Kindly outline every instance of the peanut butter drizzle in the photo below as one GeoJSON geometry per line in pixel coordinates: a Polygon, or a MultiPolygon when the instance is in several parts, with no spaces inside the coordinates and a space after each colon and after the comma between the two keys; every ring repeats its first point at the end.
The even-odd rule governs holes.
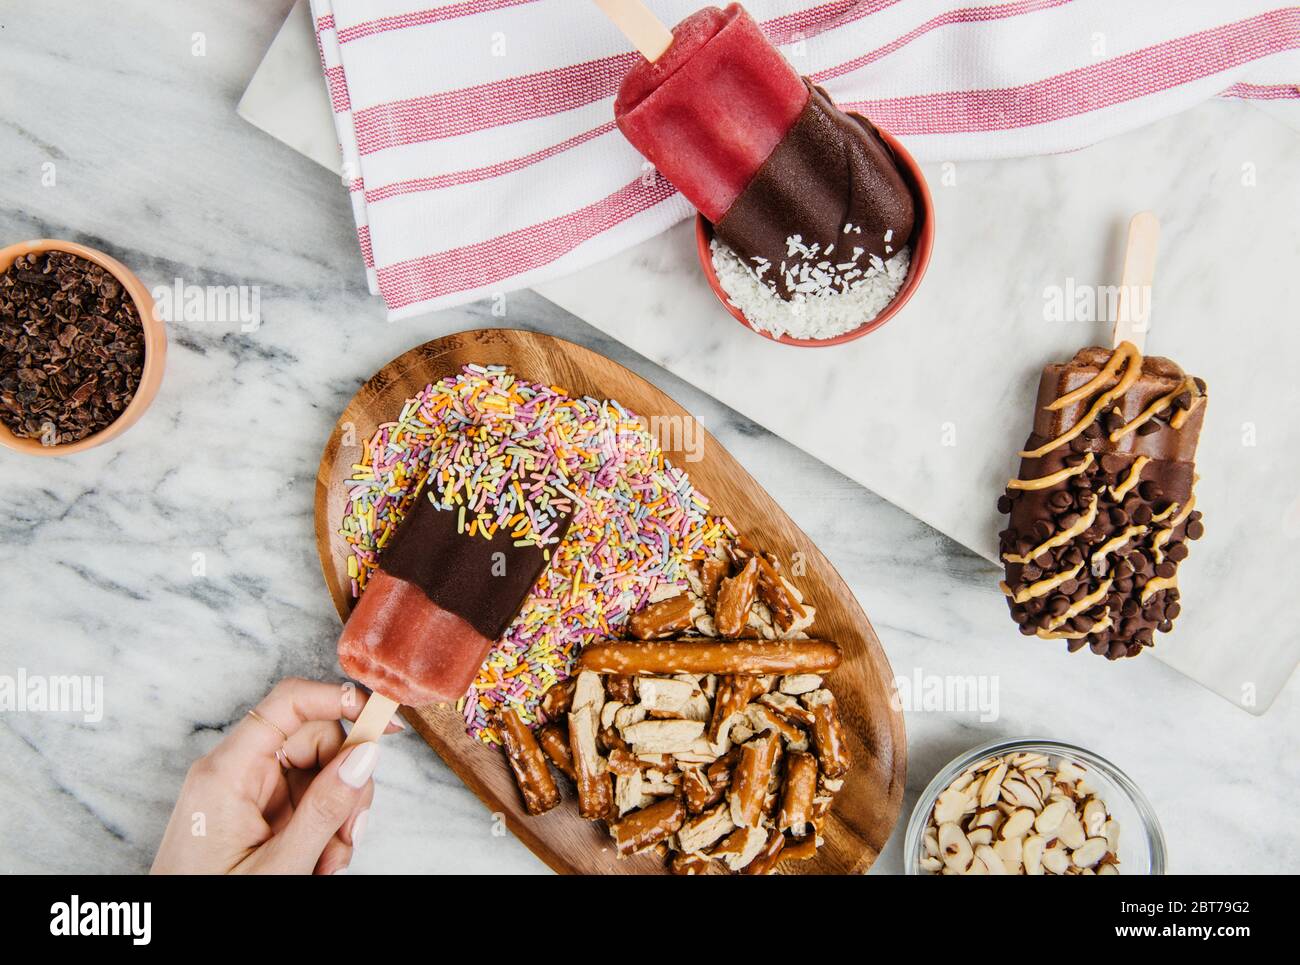
{"type": "Polygon", "coordinates": [[[1110,628],[1112,624],[1110,609],[1108,607],[1104,612],[1103,617],[1096,622],[1086,631],[1070,631],[1064,632],[1046,631],[1040,628],[1036,632],[1036,636],[1043,639],[1080,639],[1095,633],[1100,633],[1110,628]]]}
{"type": "Polygon", "coordinates": [[[1075,602],[1061,615],[1051,618],[1046,629],[1054,630],[1065,624],[1069,620],[1090,609],[1105,598],[1113,582],[1110,577],[1101,582],[1097,590],[1075,602]]]}
{"type": "Polygon", "coordinates": [[[1127,360],[1123,375],[1117,384],[1099,396],[1085,417],[1064,433],[1035,450],[1023,450],[1018,454],[1024,458],[1038,458],[1073,440],[1086,430],[1114,400],[1124,395],[1137,381],[1141,375],[1142,357],[1134,345],[1124,341],[1116,350],[1107,364],[1108,369],[1118,355],[1127,360]]]}
{"type": "Polygon", "coordinates": [[[1132,465],[1130,472],[1118,486],[1110,487],[1111,494],[1117,501],[1122,500],[1127,493],[1138,484],[1142,470],[1150,461],[1150,457],[1143,455],[1137,457],[1132,465]]]}
{"type": "Polygon", "coordinates": [[[1193,399],[1188,407],[1179,411],[1170,421],[1171,427],[1176,430],[1181,429],[1193,412],[1201,405],[1205,398],[1203,394],[1198,394],[1193,399]]]}
{"type": "Polygon", "coordinates": [[[1116,378],[1119,369],[1127,357],[1140,354],[1133,343],[1126,341],[1118,346],[1101,371],[1086,384],[1060,397],[1046,407],[1049,411],[1055,411],[1088,397],[1116,378]]]}
{"type": "Polygon", "coordinates": [[[1176,502],[1172,502],[1163,512],[1152,517],[1152,522],[1154,523],[1163,521],[1174,513],[1178,511],[1180,505],[1176,502]]]}
{"type": "Polygon", "coordinates": [[[1010,588],[1005,581],[1000,581],[1000,586],[1005,594],[1012,597],[1014,603],[1020,604],[1044,595],[1063,583],[1076,577],[1084,564],[1080,563],[1068,571],[1064,571],[1026,586],[1019,591],[1013,594],[1010,588]]]}
{"type": "Polygon", "coordinates": [[[1152,596],[1156,593],[1166,589],[1177,587],[1177,575],[1169,577],[1157,577],[1148,581],[1143,588],[1141,596],[1141,603],[1146,604],[1152,596]]]}
{"type": "Polygon", "coordinates": [[[1128,527],[1122,532],[1103,544],[1091,554],[1090,560],[1094,571],[1105,559],[1108,555],[1124,546],[1135,536],[1144,535],[1148,530],[1148,526],[1134,525],[1128,527]]]}
{"type": "Polygon", "coordinates": [[[1049,488],[1073,476],[1079,475],[1086,471],[1094,462],[1094,454],[1089,451],[1079,465],[1071,467],[1067,467],[1049,475],[1027,479],[1014,478],[1008,482],[1007,488],[1029,491],[1035,491],[1049,488]]]}
{"type": "Polygon", "coordinates": [[[1193,492],[1186,505],[1170,522],[1167,528],[1163,528],[1157,531],[1153,537],[1152,542],[1153,559],[1157,565],[1164,560],[1163,546],[1172,535],[1173,531],[1188,517],[1195,507],[1195,495],[1193,492]]]}
{"type": "Polygon", "coordinates": [[[1043,553],[1069,541],[1086,530],[1095,522],[1099,507],[1099,501],[1096,495],[1093,495],[1088,511],[1072,526],[1051,537],[1025,555],[1009,554],[1004,554],[1003,559],[1008,562],[1024,564],[1031,562],[1043,553]]]}
{"type": "Polygon", "coordinates": [[[1109,439],[1113,444],[1148,422],[1171,405],[1176,397],[1189,389],[1194,392],[1198,392],[1194,380],[1190,377],[1186,377],[1183,382],[1165,395],[1160,397],[1150,404],[1145,410],[1132,420],[1110,433],[1109,439]]]}

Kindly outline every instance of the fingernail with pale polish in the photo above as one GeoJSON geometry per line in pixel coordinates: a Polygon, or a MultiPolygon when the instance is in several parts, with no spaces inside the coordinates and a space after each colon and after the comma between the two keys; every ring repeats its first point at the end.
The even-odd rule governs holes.
{"type": "Polygon", "coordinates": [[[346,866],[338,869],[330,874],[334,875],[344,875],[348,873],[348,869],[346,866]]]}
{"type": "Polygon", "coordinates": [[[365,742],[354,747],[340,766],[338,773],[341,780],[350,787],[361,788],[371,777],[375,769],[379,752],[379,745],[375,742],[365,742]]]}
{"type": "Polygon", "coordinates": [[[364,836],[368,822],[368,809],[362,811],[355,817],[351,833],[351,842],[354,847],[359,843],[364,836]]]}
{"type": "Polygon", "coordinates": [[[407,725],[401,717],[396,715],[390,719],[390,725],[400,730],[404,730],[407,729],[407,725]]]}

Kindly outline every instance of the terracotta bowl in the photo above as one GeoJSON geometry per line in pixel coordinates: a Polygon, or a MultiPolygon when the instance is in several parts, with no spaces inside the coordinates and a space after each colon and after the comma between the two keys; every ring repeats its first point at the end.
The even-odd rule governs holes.
{"type": "Polygon", "coordinates": [[[141,380],[134,395],[123,412],[113,423],[97,432],[71,443],[49,446],[37,439],[19,438],[0,422],[0,445],[19,452],[39,456],[61,456],[83,451],[107,442],[123,433],[137,421],[153,400],[161,383],[166,353],[165,325],[156,317],[154,299],[141,280],[121,263],[104,253],[77,243],[50,239],[42,239],[14,244],[0,250],[0,272],[8,270],[17,258],[24,255],[52,251],[66,252],[96,264],[112,274],[130,295],[137,309],[143,326],[145,355],[141,380]]]}
{"type": "Polygon", "coordinates": [[[925,179],[917,162],[894,137],[884,130],[877,128],[881,137],[891,150],[905,181],[911,189],[916,208],[916,221],[911,242],[911,257],[908,276],[894,298],[876,317],[856,328],[837,336],[824,339],[800,339],[786,335],[774,336],[752,325],[738,308],[730,302],[716,275],[712,259],[711,245],[714,226],[701,215],[697,215],[696,232],[698,258],[706,279],[724,308],[741,324],[765,338],[788,345],[802,347],[828,347],[849,342],[876,330],[897,314],[909,300],[919,285],[927,269],[933,247],[934,231],[933,202],[925,179]]]}

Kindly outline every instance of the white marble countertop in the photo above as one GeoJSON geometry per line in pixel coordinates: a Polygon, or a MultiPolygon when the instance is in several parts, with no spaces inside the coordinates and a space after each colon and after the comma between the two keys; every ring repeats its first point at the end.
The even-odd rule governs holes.
{"type": "MultiPolygon", "coordinates": [[[[903,817],[934,772],[955,754],[994,737],[1034,734],[1078,742],[1114,760],[1147,792],[1163,822],[1174,872],[1285,872],[1300,863],[1300,834],[1290,816],[1300,773],[1293,740],[1300,725],[1300,683],[1293,679],[1265,717],[1252,718],[1154,659],[1117,664],[1023,644],[1011,634],[991,564],[534,294],[511,295],[504,319],[482,305],[388,326],[361,281],[346,199],[333,176],[235,118],[232,108],[289,5],[255,2],[73,4],[68,2],[0,7],[0,58],[9,69],[0,93],[0,242],[45,236],[83,240],[118,255],[150,284],[260,285],[262,326],[246,334],[236,322],[172,323],[166,379],[151,411],[119,443],[72,458],[36,461],[0,451],[0,483],[6,496],[0,533],[7,584],[0,630],[0,673],[102,674],[105,705],[100,723],[33,712],[0,713],[0,872],[135,872],[147,868],[185,770],[282,675],[333,678],[337,624],[319,573],[312,531],[313,477],[325,434],[360,382],[391,357],[425,339],[472,326],[502,324],[543,330],[593,346],[650,378],[699,416],[825,550],[863,602],[898,674],[990,675],[998,683],[999,719],[981,725],[975,712],[908,712],[910,773],[903,817]],[[205,34],[206,56],[192,55],[195,33],[205,34]],[[206,576],[194,576],[195,553],[203,553],[206,576]],[[41,184],[51,162],[56,183],[41,184]]],[[[544,872],[517,840],[493,836],[490,815],[420,740],[409,733],[387,743],[368,838],[353,861],[356,872],[544,872]]],[[[875,870],[897,873],[902,822],[875,870]]]]}

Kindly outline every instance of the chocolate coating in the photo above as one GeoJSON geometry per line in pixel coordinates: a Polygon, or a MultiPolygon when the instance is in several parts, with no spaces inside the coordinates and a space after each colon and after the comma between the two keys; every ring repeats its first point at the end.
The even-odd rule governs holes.
{"type": "MultiPolygon", "coordinates": [[[[508,533],[500,532],[490,540],[457,532],[458,512],[438,510],[422,493],[406,516],[388,547],[380,555],[378,568],[421,589],[435,605],[460,617],[486,638],[495,642],[518,613],[526,596],[549,563],[536,546],[515,546],[508,533]]],[[[562,540],[571,520],[566,514],[559,519],[558,534],[562,540]]]]}
{"type": "Polygon", "coordinates": [[[914,229],[915,209],[912,193],[887,146],[867,118],[840,110],[822,89],[805,80],[811,95],[802,113],[753,178],[715,226],[715,235],[752,266],[755,255],[768,261],[772,267],[763,279],[776,282],[778,296],[789,299],[792,295],[778,269],[783,261],[789,261],[787,238],[799,234],[804,245],[837,246],[829,261],[849,261],[854,247],[865,249],[865,253],[887,259],[910,241],[914,229]],[[845,234],[845,224],[861,229],[860,233],[845,234]],[[891,241],[883,240],[892,229],[891,241]]]}

